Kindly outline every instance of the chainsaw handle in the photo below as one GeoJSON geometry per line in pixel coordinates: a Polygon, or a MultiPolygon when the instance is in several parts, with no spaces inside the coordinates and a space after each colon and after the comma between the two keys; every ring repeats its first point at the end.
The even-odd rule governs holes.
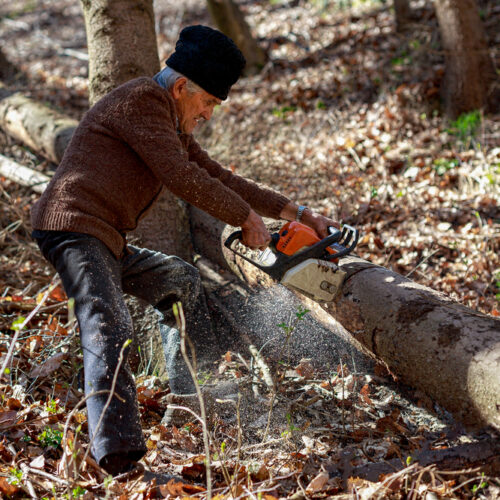
{"type": "Polygon", "coordinates": [[[240,230],[232,232],[225,241],[224,244],[228,249],[232,250],[232,245],[234,241],[243,239],[242,238],[243,234],[241,230],[240,230]]]}
{"type": "MultiPolygon", "coordinates": [[[[242,239],[242,231],[238,230],[230,234],[228,238],[224,242],[225,247],[232,251],[232,252],[253,265],[267,273],[275,279],[279,281],[283,273],[282,273],[280,268],[274,265],[268,266],[264,266],[253,260],[249,258],[240,252],[232,248],[234,241],[242,239]]],[[[279,234],[274,232],[271,236],[271,241],[269,245],[272,246],[279,240],[279,234]]]]}
{"type": "MultiPolygon", "coordinates": [[[[327,256],[327,260],[337,259],[347,255],[353,251],[356,246],[358,242],[359,237],[359,233],[357,229],[349,225],[345,224],[342,227],[342,235],[339,244],[345,248],[331,255],[327,256]],[[351,244],[351,239],[353,240],[351,244]]],[[[331,232],[338,231],[335,227],[330,227],[327,229],[331,232]]]]}

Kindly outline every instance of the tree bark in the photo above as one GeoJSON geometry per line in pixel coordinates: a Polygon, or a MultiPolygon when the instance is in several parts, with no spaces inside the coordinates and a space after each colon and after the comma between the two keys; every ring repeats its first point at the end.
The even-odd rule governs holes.
{"type": "Polygon", "coordinates": [[[409,4],[409,0],[394,0],[394,5],[396,25],[396,30],[399,32],[403,32],[410,21],[411,17],[411,9],[409,4]]]}
{"type": "MultiPolygon", "coordinates": [[[[500,430],[500,319],[485,315],[472,310],[427,287],[415,283],[387,269],[355,257],[350,257],[340,260],[340,267],[347,275],[341,292],[333,303],[320,305],[352,335],[355,344],[373,357],[384,362],[394,376],[403,383],[421,390],[470,428],[479,428],[489,425],[500,430]]],[[[224,248],[223,252],[229,268],[249,282],[269,286],[270,277],[224,248]]],[[[231,228],[226,228],[222,236],[227,237],[231,228]]],[[[306,301],[309,308],[312,301],[306,301]]]]}
{"type": "MultiPolygon", "coordinates": [[[[152,0],[124,0],[120,2],[109,0],[82,0],[87,35],[89,58],[89,98],[91,105],[109,91],[131,79],[141,76],[152,76],[160,70],[155,28],[153,4],[152,0]]],[[[132,237],[139,245],[169,254],[175,254],[189,261],[192,259],[192,252],[186,206],[166,190],[149,213],[141,222],[132,237]]]]}
{"type": "Polygon", "coordinates": [[[443,85],[443,94],[446,114],[451,118],[455,118],[461,114],[494,105],[498,98],[498,79],[488,49],[487,38],[479,16],[478,6],[474,0],[434,0],[446,62],[446,67],[443,85]]]}
{"type": "Polygon", "coordinates": [[[119,2],[111,0],[82,0],[87,36],[89,59],[89,103],[93,104],[112,89],[127,81],[140,76],[152,76],[159,71],[160,67],[155,30],[153,4],[152,0],[123,0],[119,2]]]}
{"type": "Polygon", "coordinates": [[[18,70],[6,57],[0,48],[0,79],[5,81],[9,81],[14,77],[18,70]]]}
{"type": "Polygon", "coordinates": [[[32,100],[16,92],[12,93],[0,83],[0,127],[13,138],[22,142],[54,163],[59,163],[76,127],[78,122],[42,104],[32,100]]]}
{"type": "MultiPolygon", "coordinates": [[[[108,0],[82,0],[87,35],[89,58],[89,100],[92,105],[109,91],[131,79],[141,76],[152,76],[160,70],[160,66],[155,29],[153,0],[123,0],[119,2],[108,0]]],[[[129,241],[138,245],[168,254],[174,254],[189,262],[192,261],[192,249],[186,204],[165,189],[153,207],[130,236],[129,241]]],[[[160,342],[157,316],[148,306],[137,299],[129,298],[128,303],[133,317],[137,342],[143,353],[150,353],[152,343],[157,351],[160,342]]]]}
{"type": "Polygon", "coordinates": [[[218,29],[231,38],[241,50],[246,60],[245,75],[258,74],[267,61],[267,54],[259,45],[251,33],[250,28],[237,4],[232,0],[207,0],[208,9],[212,18],[218,29]]]}

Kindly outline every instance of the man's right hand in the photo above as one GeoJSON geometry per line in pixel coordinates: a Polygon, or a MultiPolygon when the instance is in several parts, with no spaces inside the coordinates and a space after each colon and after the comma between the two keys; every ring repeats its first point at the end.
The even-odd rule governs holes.
{"type": "Polygon", "coordinates": [[[251,209],[247,219],[241,226],[242,232],[242,243],[246,246],[254,250],[258,249],[263,250],[266,248],[271,239],[271,236],[266,227],[261,217],[257,213],[252,210],[251,209]]]}

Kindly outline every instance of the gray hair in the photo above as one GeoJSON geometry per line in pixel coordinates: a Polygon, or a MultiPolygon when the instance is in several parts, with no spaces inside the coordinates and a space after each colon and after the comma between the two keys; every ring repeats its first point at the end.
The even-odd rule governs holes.
{"type": "Polygon", "coordinates": [[[191,93],[196,93],[202,91],[203,89],[191,80],[168,66],[167,66],[152,78],[162,87],[168,90],[170,90],[179,78],[187,78],[187,90],[191,93]]]}

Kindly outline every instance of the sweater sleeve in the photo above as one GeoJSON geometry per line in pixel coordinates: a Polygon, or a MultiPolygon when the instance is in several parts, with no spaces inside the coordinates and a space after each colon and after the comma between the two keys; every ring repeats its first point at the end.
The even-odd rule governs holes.
{"type": "Polygon", "coordinates": [[[288,204],[290,200],[276,191],[233,173],[229,170],[224,168],[217,162],[210,158],[207,152],[202,149],[195,139],[191,137],[188,149],[189,159],[195,162],[201,167],[207,171],[211,177],[218,179],[226,186],[241,196],[255,211],[264,216],[276,219],[280,219],[280,214],[284,206],[288,204]]]}
{"type": "Polygon", "coordinates": [[[188,154],[183,147],[176,132],[172,104],[164,90],[152,81],[145,80],[145,83],[131,89],[126,93],[118,95],[115,104],[109,107],[105,121],[108,128],[125,142],[134,151],[161,182],[175,195],[215,217],[233,226],[240,226],[247,218],[251,207],[238,193],[216,178],[211,176],[207,170],[198,166],[195,162],[189,160],[188,154]]]}

